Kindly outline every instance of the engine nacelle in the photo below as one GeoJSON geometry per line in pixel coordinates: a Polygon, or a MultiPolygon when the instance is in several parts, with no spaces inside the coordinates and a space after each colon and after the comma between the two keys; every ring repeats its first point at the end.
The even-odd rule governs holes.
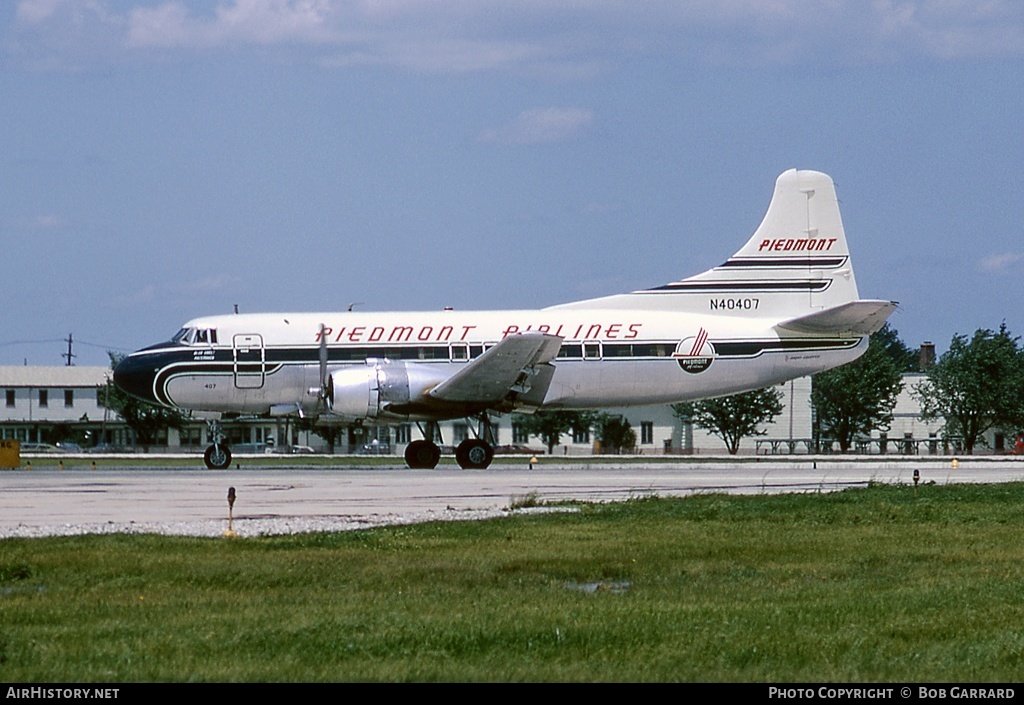
{"type": "Polygon", "coordinates": [[[354,419],[372,419],[387,413],[390,407],[401,406],[424,399],[428,391],[447,378],[447,374],[425,366],[401,361],[368,361],[365,366],[355,366],[333,371],[329,376],[327,406],[332,413],[354,419]]]}

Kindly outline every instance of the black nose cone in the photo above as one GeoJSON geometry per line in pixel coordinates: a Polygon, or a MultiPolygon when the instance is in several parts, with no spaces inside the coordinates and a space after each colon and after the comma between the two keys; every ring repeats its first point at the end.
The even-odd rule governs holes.
{"type": "Polygon", "coordinates": [[[146,402],[155,404],[159,403],[154,394],[154,382],[156,371],[152,355],[136,355],[125,357],[114,369],[113,380],[116,386],[124,392],[136,398],[146,402]]]}

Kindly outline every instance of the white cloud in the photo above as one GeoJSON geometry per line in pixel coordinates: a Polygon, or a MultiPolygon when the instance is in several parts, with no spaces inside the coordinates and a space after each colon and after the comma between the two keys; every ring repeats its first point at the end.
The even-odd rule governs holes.
{"type": "Polygon", "coordinates": [[[50,230],[64,226],[66,221],[60,216],[53,214],[39,214],[34,216],[21,217],[14,220],[13,225],[16,229],[25,230],[50,230]]]}
{"type": "Polygon", "coordinates": [[[1007,252],[986,257],[979,262],[979,269],[984,272],[999,274],[1003,274],[1020,269],[1017,265],[1024,262],[1024,253],[1007,252]]]}
{"type": "Polygon", "coordinates": [[[593,118],[591,111],[579,108],[565,108],[550,107],[537,108],[521,112],[512,122],[500,127],[485,130],[478,135],[478,141],[490,144],[496,143],[507,144],[534,144],[560,142],[576,139],[583,134],[592,122],[593,118]]]}
{"type": "Polygon", "coordinates": [[[63,0],[22,0],[19,4],[16,10],[16,17],[19,21],[31,23],[37,23],[42,22],[50,18],[59,8],[63,0]]]}
{"type": "Polygon", "coordinates": [[[316,43],[331,41],[333,36],[329,21],[333,13],[330,0],[235,0],[231,3],[218,5],[212,17],[195,17],[182,2],[167,2],[153,8],[135,8],[129,12],[127,45],[134,48],[199,47],[229,44],[273,44],[289,42],[316,43]]]}
{"type": "Polygon", "coordinates": [[[111,43],[94,40],[97,26],[114,35],[117,51],[151,49],[186,51],[219,47],[297,45],[322,50],[310,60],[333,66],[388,65],[431,72],[510,70],[547,71],[559,76],[588,75],[623,56],[672,55],[700,62],[759,63],[892,61],[921,55],[942,59],[1024,56],[1024,4],[1016,0],[713,0],[630,2],[622,0],[578,0],[569,4],[532,0],[476,0],[468,3],[437,0],[219,0],[216,4],[201,0],[20,0],[15,16],[17,38],[7,42],[7,50],[29,53],[34,49],[108,57],[111,43]]]}

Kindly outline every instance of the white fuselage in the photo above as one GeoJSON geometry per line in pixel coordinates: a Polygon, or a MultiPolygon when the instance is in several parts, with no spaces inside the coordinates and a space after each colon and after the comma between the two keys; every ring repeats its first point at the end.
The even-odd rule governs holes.
{"type": "Polygon", "coordinates": [[[543,400],[543,407],[577,409],[668,403],[757,389],[849,362],[864,352],[867,336],[843,337],[781,336],[769,320],[741,315],[709,315],[620,309],[564,310],[556,308],[530,311],[361,312],[230,315],[199,318],[186,323],[191,339],[152,347],[134,355],[151,356],[155,399],[163,404],[193,410],[248,413],[315,411],[320,378],[321,335],[326,343],[330,371],[382,360],[400,360],[435,373],[438,379],[450,377],[489,346],[510,335],[531,331],[562,337],[561,353],[552,362],[555,373],[543,400]]]}

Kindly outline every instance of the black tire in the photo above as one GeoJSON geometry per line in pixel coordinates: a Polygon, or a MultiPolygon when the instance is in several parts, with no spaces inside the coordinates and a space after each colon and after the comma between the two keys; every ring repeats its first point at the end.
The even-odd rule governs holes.
{"type": "Polygon", "coordinates": [[[204,454],[204,461],[208,469],[214,469],[221,470],[226,469],[230,466],[232,457],[230,450],[227,445],[221,444],[208,446],[204,454]]]}
{"type": "Polygon", "coordinates": [[[456,459],[459,465],[464,469],[484,469],[488,467],[493,459],[494,451],[491,445],[479,439],[467,439],[460,443],[456,450],[456,459]]]}
{"type": "Polygon", "coordinates": [[[438,446],[431,442],[423,440],[416,440],[407,445],[404,455],[405,461],[408,467],[412,469],[432,469],[436,467],[440,459],[440,450],[438,446]]]}

